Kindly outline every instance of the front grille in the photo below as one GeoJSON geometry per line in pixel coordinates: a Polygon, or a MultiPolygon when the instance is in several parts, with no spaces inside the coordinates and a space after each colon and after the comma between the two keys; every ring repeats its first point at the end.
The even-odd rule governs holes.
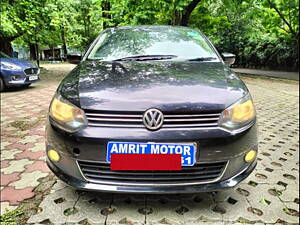
{"type": "Polygon", "coordinates": [[[28,68],[24,70],[24,71],[26,75],[37,74],[38,72],[38,68],[28,68]]]}
{"type": "Polygon", "coordinates": [[[193,166],[189,167],[182,167],[182,170],[178,171],[114,171],[110,170],[110,164],[104,162],[88,161],[78,160],[78,164],[83,174],[88,181],[95,183],[100,183],[121,184],[123,183],[135,185],[168,184],[175,184],[198,183],[210,183],[215,181],[219,179],[222,175],[227,163],[226,161],[221,162],[205,163],[197,163],[193,166]]]}
{"type": "MultiPolygon", "coordinates": [[[[132,128],[146,128],[143,124],[143,112],[131,112],[127,113],[114,111],[100,111],[84,110],[88,121],[89,126],[106,127],[132,128]]],[[[162,128],[197,128],[201,127],[203,128],[214,127],[218,127],[218,121],[221,113],[200,114],[202,113],[176,114],[170,114],[164,113],[164,120],[162,128]]]]}

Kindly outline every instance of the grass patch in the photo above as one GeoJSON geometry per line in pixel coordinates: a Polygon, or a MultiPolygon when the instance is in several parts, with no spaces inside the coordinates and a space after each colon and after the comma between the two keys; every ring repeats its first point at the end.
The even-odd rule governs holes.
{"type": "Polygon", "coordinates": [[[44,117],[40,118],[37,119],[39,120],[31,121],[20,120],[11,122],[9,125],[18,129],[22,131],[28,130],[36,126],[40,121],[40,120],[46,118],[44,117]]]}
{"type": "Polygon", "coordinates": [[[31,126],[32,128],[32,124],[28,121],[18,120],[20,121],[14,121],[10,123],[10,126],[20,129],[21,131],[28,130],[31,126]]]}
{"type": "Polygon", "coordinates": [[[2,215],[0,215],[0,221],[1,225],[17,225],[19,221],[18,218],[24,214],[23,210],[19,209],[15,209],[15,210],[8,211],[2,215]]]}
{"type": "Polygon", "coordinates": [[[69,208],[64,211],[64,215],[67,216],[74,214],[76,214],[78,211],[78,209],[74,207],[73,208],[69,208]]]}

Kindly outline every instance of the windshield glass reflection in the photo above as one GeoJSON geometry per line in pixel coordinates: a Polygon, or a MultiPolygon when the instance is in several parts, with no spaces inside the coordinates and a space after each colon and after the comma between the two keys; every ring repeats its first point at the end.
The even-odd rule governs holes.
{"type": "Polygon", "coordinates": [[[119,59],[124,57],[139,56],[148,55],[146,56],[157,55],[172,55],[177,56],[168,60],[187,60],[197,58],[216,58],[212,61],[219,61],[219,60],[215,52],[208,43],[201,33],[194,29],[179,27],[171,29],[167,27],[162,26],[157,28],[149,27],[138,27],[134,29],[119,28],[115,29],[109,29],[102,34],[98,40],[98,42],[88,57],[88,59],[110,61],[119,59]]]}

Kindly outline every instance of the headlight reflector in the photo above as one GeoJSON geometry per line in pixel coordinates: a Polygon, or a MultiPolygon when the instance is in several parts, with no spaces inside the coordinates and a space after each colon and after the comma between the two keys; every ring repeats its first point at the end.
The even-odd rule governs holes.
{"type": "Polygon", "coordinates": [[[52,119],[57,123],[56,125],[60,128],[68,132],[76,132],[87,124],[84,112],[79,108],[66,100],[64,98],[57,94],[58,95],[55,95],[51,103],[50,108],[49,114],[52,119]]]}
{"type": "Polygon", "coordinates": [[[249,123],[255,118],[256,114],[254,105],[251,97],[250,94],[248,94],[236,103],[224,110],[221,115],[219,122],[219,125],[228,129],[237,129],[241,128],[249,123]]]}

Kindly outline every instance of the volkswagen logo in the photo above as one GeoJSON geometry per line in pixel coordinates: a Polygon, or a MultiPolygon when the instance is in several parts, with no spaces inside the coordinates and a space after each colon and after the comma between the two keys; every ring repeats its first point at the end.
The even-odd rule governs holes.
{"type": "Polygon", "coordinates": [[[160,128],[162,126],[164,118],[163,114],[160,110],[156,109],[149,109],[144,113],[143,118],[143,122],[146,128],[150,130],[156,130],[160,128]]]}

